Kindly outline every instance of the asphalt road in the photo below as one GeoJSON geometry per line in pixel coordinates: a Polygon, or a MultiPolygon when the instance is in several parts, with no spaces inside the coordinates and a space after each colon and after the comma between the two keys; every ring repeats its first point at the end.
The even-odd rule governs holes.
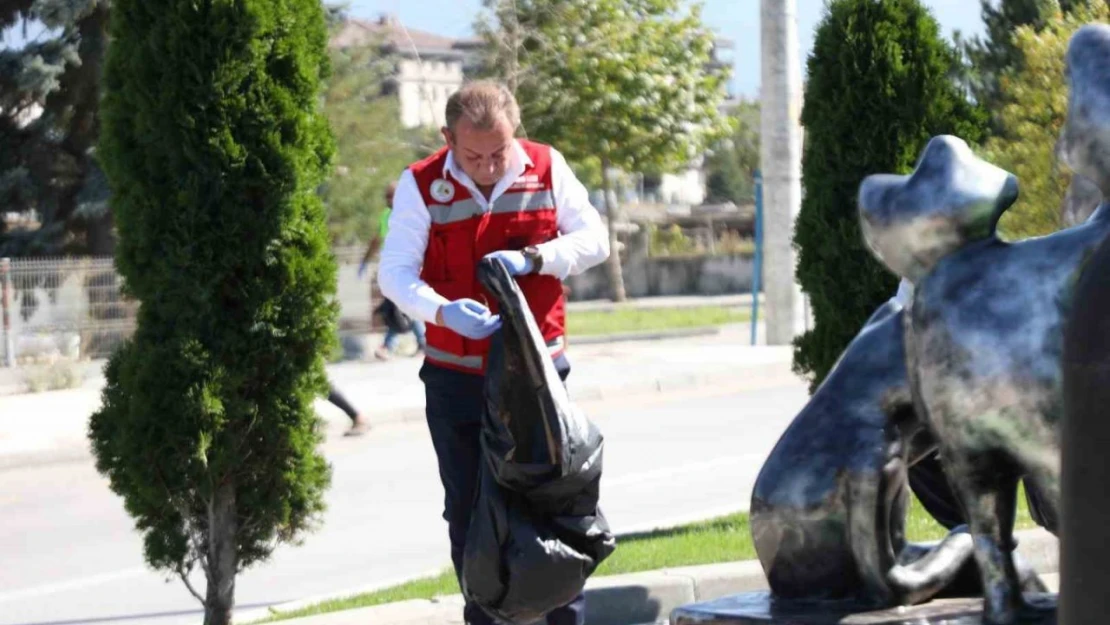
{"type": "MultiPolygon", "coordinates": [[[[181,583],[144,567],[141,541],[118,498],[88,460],[77,462],[4,470],[0,480],[0,625],[136,624],[197,625],[203,620],[200,608],[181,583]]],[[[709,389],[581,404],[600,426],[607,440],[602,496],[603,509],[617,532],[643,530],[747,508],[751,486],[765,456],[807,396],[803,382],[773,381],[756,387],[709,389]]],[[[449,563],[445,523],[441,520],[442,492],[425,426],[418,422],[381,426],[362,439],[343,439],[333,430],[324,449],[335,470],[324,523],[299,546],[281,546],[270,561],[241,574],[237,583],[237,604],[243,618],[266,606],[376,586],[443,569],[449,563]]],[[[194,583],[203,593],[203,579],[197,575],[194,583]]]]}

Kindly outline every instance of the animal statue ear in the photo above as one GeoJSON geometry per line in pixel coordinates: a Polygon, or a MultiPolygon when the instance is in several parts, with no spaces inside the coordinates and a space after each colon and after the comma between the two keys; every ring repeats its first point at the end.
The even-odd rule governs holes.
{"type": "Polygon", "coordinates": [[[1110,65],[1106,62],[1110,55],[1110,25],[1091,24],[1078,29],[1070,41],[1067,56],[1067,69],[1069,84],[1069,105],[1068,116],[1057,151],[1072,170],[1094,182],[1105,196],[1110,196],[1110,65]]]}
{"type": "Polygon", "coordinates": [[[997,222],[1018,197],[1018,182],[1012,174],[977,157],[963,140],[953,136],[941,135],[930,140],[910,175],[877,174],[867,177],[860,186],[859,205],[862,232],[865,242],[875,256],[896,275],[914,282],[927,274],[940,259],[976,241],[996,237],[997,222]]]}

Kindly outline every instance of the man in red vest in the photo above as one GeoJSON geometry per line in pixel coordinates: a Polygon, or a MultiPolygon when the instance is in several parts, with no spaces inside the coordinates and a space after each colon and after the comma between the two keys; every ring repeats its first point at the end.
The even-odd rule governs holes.
{"type": "MultiPolygon", "coordinates": [[[[513,138],[521,117],[514,97],[504,86],[490,82],[469,83],[449,99],[446,108],[445,147],[432,156],[410,166],[400,177],[379,266],[380,291],[410,316],[428,322],[425,362],[419,375],[425,384],[427,418],[445,492],[445,511],[455,569],[460,574],[465,539],[478,476],[480,420],[484,406],[483,385],[489,337],[501,326],[496,303],[477,281],[477,262],[487,256],[499,257],[516,277],[564,380],[571,369],[565,354],[565,313],[562,280],[603,262],[609,255],[608,235],[581,182],[575,176],[562,155],[550,146],[513,138]]],[[[548,625],[583,625],[585,616],[582,597],[548,615],[548,625]]],[[[487,625],[493,621],[476,606],[468,605],[463,616],[470,625],[487,625]]]]}

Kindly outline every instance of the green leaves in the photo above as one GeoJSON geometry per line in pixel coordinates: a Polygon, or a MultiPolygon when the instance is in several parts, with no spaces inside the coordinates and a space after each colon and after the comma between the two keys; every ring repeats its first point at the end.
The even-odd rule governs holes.
{"type": "Polygon", "coordinates": [[[1003,105],[996,112],[997,134],[986,143],[984,151],[987,159],[1017,176],[1020,187],[1019,199],[1003,216],[998,228],[1004,237],[1015,239],[1048,234],[1062,227],[1061,209],[1072,175],[1063,164],[1056,162],[1055,145],[1067,116],[1068,96],[1065,57],[1070,36],[1085,23],[1110,21],[1110,10],[1105,3],[1099,2],[1089,8],[1079,7],[1067,15],[1056,11],[1039,30],[1030,25],[1019,28],[1013,34],[1014,49],[1023,59],[1022,63],[1005,71],[999,79],[999,98],[1003,105]]]}
{"type": "Polygon", "coordinates": [[[969,63],[969,86],[976,99],[991,112],[992,131],[999,131],[1001,122],[997,114],[1005,99],[1002,89],[1003,76],[1009,71],[1018,69],[1023,62],[1023,54],[1015,39],[1015,31],[1026,25],[1038,30],[1056,13],[1062,9],[1066,11],[1086,5],[1090,0],[980,0],[985,30],[984,37],[976,37],[962,44],[969,63]]]}
{"type": "Polygon", "coordinates": [[[716,108],[723,99],[727,70],[709,68],[714,37],[700,21],[700,7],[694,6],[687,13],[679,0],[532,0],[528,2],[504,3],[487,1],[491,16],[479,30],[484,33],[495,72],[516,88],[525,130],[531,138],[554,144],[574,162],[598,156],[628,171],[669,171],[679,169],[727,130],[727,124],[716,108]]]}
{"type": "Polygon", "coordinates": [[[706,161],[707,182],[707,203],[721,203],[729,201],[739,204],[754,202],[754,175],[760,164],[760,104],[753,102],[742,102],[727,120],[730,129],[729,134],[712,146],[706,161]]]}
{"type": "Polygon", "coordinates": [[[0,28],[24,29],[29,23],[39,22],[48,29],[19,49],[0,49],[0,198],[6,211],[24,213],[37,212],[42,228],[6,233],[0,223],[0,256],[56,255],[68,252],[103,254],[110,250],[110,221],[106,210],[107,188],[97,182],[101,177],[92,148],[96,140],[100,73],[106,42],[109,2],[105,0],[22,0],[0,6],[0,28]],[[15,189],[5,184],[17,177],[19,186],[15,189]]]}
{"type": "Polygon", "coordinates": [[[897,281],[866,251],[860,234],[856,198],[862,178],[875,173],[905,173],[910,171],[928,139],[939,134],[955,134],[973,144],[981,140],[985,114],[968,103],[952,80],[959,61],[955,52],[940,36],[937,24],[919,0],[832,0],[816,33],[814,49],[808,60],[808,75],[802,121],[806,133],[803,160],[804,197],[793,240],[798,253],[797,277],[812,304],[816,326],[795,341],[794,370],[811,376],[815,389],[876,307],[894,294],[897,281]]]}
{"type": "Polygon", "coordinates": [[[312,401],[327,388],[322,359],[333,344],[335,272],[322,202],[316,191],[328,176],[335,147],[319,102],[328,63],[323,8],[314,0],[246,0],[185,3],[172,0],[115,0],[112,18],[112,42],[105,71],[100,155],[115,197],[114,206],[120,237],[117,261],[131,294],[141,301],[137,333],[109,362],[103,406],[92,418],[89,429],[98,467],[125,501],[143,536],[150,564],[178,574],[209,554],[209,512],[220,493],[235,492],[237,571],[267,556],[278,541],[296,540],[319,516],[330,474],[316,448],[321,439],[312,401]]]}
{"type": "Polygon", "coordinates": [[[382,84],[390,77],[395,59],[381,53],[375,44],[331,51],[332,72],[324,98],[324,111],[337,138],[337,158],[334,172],[321,189],[327,206],[329,233],[334,244],[341,245],[364,244],[377,233],[378,213],[385,208],[384,192],[388,184],[397,180],[406,166],[438,147],[438,142],[425,130],[407,130],[401,127],[398,98],[382,94],[382,84]]]}

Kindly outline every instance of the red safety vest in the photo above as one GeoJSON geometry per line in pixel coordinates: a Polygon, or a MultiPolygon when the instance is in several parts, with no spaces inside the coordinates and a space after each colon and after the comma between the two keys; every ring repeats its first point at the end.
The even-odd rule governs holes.
{"type": "MultiPolygon", "coordinates": [[[[518,250],[552,240],[558,236],[551,170],[550,146],[522,140],[520,144],[532,162],[515,182],[485,211],[466,188],[445,171],[447,147],[410,167],[431,217],[429,240],[420,277],[447,300],[470,298],[485,304],[496,314],[499,305],[477,280],[476,269],[478,261],[487,254],[501,250],[518,250]]],[[[564,348],[565,308],[561,282],[556,277],[532,274],[516,278],[553,356],[564,348]]],[[[444,327],[429,323],[427,330],[426,360],[437,365],[470,373],[484,373],[490,340],[470,340],[444,327]]]]}

